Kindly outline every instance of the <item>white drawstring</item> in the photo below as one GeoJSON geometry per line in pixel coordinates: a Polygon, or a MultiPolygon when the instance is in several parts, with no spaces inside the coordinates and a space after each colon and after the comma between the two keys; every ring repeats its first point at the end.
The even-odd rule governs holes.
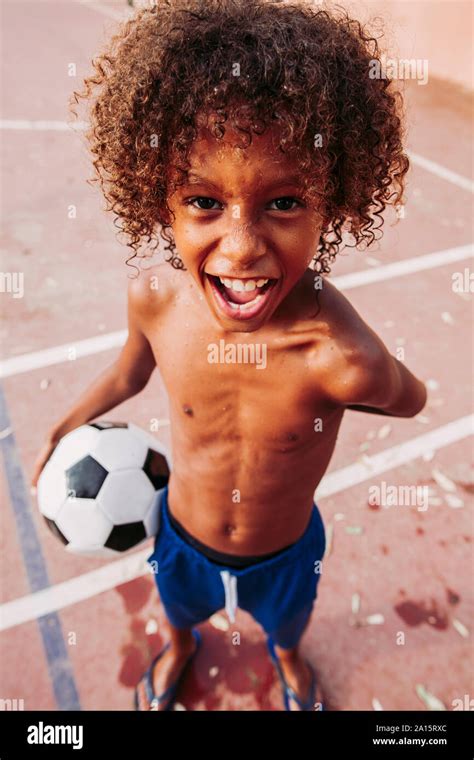
{"type": "Polygon", "coordinates": [[[220,573],[224,587],[225,595],[225,609],[230,622],[235,623],[235,613],[238,605],[237,586],[237,577],[228,571],[221,571],[220,573]]]}

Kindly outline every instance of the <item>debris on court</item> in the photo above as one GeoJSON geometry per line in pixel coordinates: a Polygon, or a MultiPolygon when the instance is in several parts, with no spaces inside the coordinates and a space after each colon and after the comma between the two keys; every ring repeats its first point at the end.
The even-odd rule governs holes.
{"type": "Polygon", "coordinates": [[[358,593],[354,593],[353,595],[352,593],[351,606],[351,610],[354,615],[357,615],[360,610],[360,605],[361,599],[359,594],[358,593]]]}
{"type": "Polygon", "coordinates": [[[457,496],[457,495],[450,493],[446,493],[445,495],[445,499],[448,504],[451,508],[460,508],[464,507],[464,500],[457,496]]]}
{"type": "Polygon", "coordinates": [[[456,324],[451,314],[450,313],[445,311],[441,313],[441,317],[442,321],[446,324],[452,325],[456,324]]]}
{"type": "Polygon", "coordinates": [[[429,692],[423,684],[416,684],[415,689],[417,695],[429,710],[436,711],[445,711],[446,708],[442,701],[433,694],[429,692]]]}
{"type": "Polygon", "coordinates": [[[326,526],[325,534],[326,532],[326,546],[324,558],[328,558],[331,553],[333,545],[334,527],[332,522],[326,526]]]}
{"type": "Polygon", "coordinates": [[[229,623],[227,619],[220,613],[216,613],[209,618],[209,621],[212,626],[218,630],[223,631],[229,631],[229,623]]]}
{"type": "Polygon", "coordinates": [[[385,621],[384,615],[380,613],[374,613],[376,614],[369,615],[366,619],[365,621],[367,625],[380,625],[384,623],[385,621]]]}
{"type": "Polygon", "coordinates": [[[452,624],[456,631],[464,638],[469,638],[470,634],[469,630],[462,622],[455,618],[452,619],[452,624]]]}
{"type": "Polygon", "coordinates": [[[436,490],[430,486],[428,488],[428,502],[429,506],[441,506],[443,503],[443,499],[441,498],[436,490]]]}
{"type": "Polygon", "coordinates": [[[439,469],[435,468],[431,472],[432,476],[437,483],[444,491],[454,493],[456,490],[456,484],[442,472],[439,469]]]}
{"type": "Polygon", "coordinates": [[[158,630],[158,624],[156,620],[154,619],[149,619],[147,622],[145,627],[145,631],[147,635],[151,635],[155,634],[158,630]]]}
{"type": "Polygon", "coordinates": [[[245,667],[245,671],[249,678],[252,683],[252,687],[257,687],[260,683],[261,680],[256,674],[250,667],[245,667]]]}
{"type": "Polygon", "coordinates": [[[350,535],[359,535],[363,534],[364,530],[362,526],[357,525],[353,525],[351,526],[345,526],[345,532],[350,535]]]}
{"type": "Polygon", "coordinates": [[[392,430],[392,426],[389,424],[387,424],[382,426],[379,430],[377,434],[377,438],[380,440],[383,440],[389,436],[392,430]]]}
{"type": "Polygon", "coordinates": [[[416,421],[421,424],[429,424],[430,420],[430,418],[425,415],[419,414],[414,417],[415,421],[416,421]]]}

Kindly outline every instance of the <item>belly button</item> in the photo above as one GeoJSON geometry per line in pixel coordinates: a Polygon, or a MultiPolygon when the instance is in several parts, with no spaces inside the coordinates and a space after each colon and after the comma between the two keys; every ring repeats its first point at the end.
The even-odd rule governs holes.
{"type": "Polygon", "coordinates": [[[287,438],[288,441],[294,441],[298,440],[298,435],[295,433],[288,433],[287,438]]]}
{"type": "Polygon", "coordinates": [[[230,524],[226,524],[224,528],[224,532],[228,535],[231,535],[234,531],[235,533],[236,528],[235,526],[230,524]]]}
{"type": "Polygon", "coordinates": [[[193,412],[192,408],[188,405],[184,404],[183,406],[183,410],[185,414],[189,416],[193,416],[193,412]]]}

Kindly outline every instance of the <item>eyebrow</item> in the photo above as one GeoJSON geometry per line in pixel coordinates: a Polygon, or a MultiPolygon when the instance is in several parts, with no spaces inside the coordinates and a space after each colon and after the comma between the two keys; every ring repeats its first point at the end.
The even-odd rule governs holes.
{"type": "MultiPolygon", "coordinates": [[[[287,177],[281,177],[272,182],[269,183],[262,188],[265,190],[269,190],[286,185],[293,185],[301,187],[301,178],[297,175],[291,175],[287,177]]],[[[197,184],[205,184],[218,190],[221,190],[220,186],[213,182],[213,181],[194,172],[190,172],[188,175],[188,179],[186,184],[190,185],[197,184]]]]}

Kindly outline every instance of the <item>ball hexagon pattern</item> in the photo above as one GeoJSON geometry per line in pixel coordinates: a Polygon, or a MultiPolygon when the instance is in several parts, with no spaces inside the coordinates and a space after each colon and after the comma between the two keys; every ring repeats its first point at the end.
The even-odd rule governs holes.
{"type": "Polygon", "coordinates": [[[106,558],[115,556],[134,547],[142,541],[158,534],[160,493],[168,482],[170,471],[170,457],[163,444],[145,431],[132,424],[101,421],[80,426],[66,435],[59,443],[44,468],[38,482],[38,505],[47,525],[68,551],[84,555],[106,558]]]}

